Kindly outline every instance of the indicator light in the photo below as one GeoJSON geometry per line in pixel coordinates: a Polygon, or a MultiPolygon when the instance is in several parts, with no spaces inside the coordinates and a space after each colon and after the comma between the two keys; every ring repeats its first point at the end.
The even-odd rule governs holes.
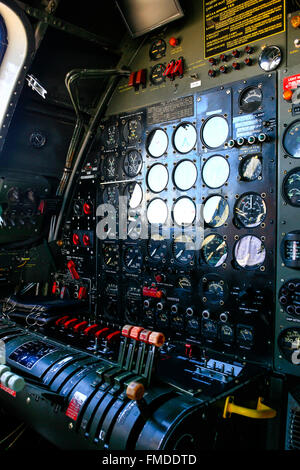
{"type": "Polygon", "coordinates": [[[83,210],[86,215],[90,215],[92,212],[92,208],[91,204],[87,203],[84,203],[83,208],[83,210]]]}
{"type": "Polygon", "coordinates": [[[169,41],[169,43],[172,47],[176,47],[178,44],[178,39],[174,37],[171,37],[169,41]]]}
{"type": "Polygon", "coordinates": [[[76,233],[74,233],[73,236],[73,244],[77,246],[81,243],[80,242],[79,235],[76,233]]]}
{"type": "Polygon", "coordinates": [[[293,91],[289,89],[287,91],[286,89],[283,93],[283,97],[285,101],[291,101],[293,95],[293,91]]]}
{"type": "Polygon", "coordinates": [[[291,24],[294,29],[295,27],[295,29],[300,27],[300,15],[294,15],[291,19],[291,24]]]}
{"type": "Polygon", "coordinates": [[[90,244],[90,237],[86,234],[84,234],[83,237],[83,243],[85,246],[89,246],[90,244]]]}

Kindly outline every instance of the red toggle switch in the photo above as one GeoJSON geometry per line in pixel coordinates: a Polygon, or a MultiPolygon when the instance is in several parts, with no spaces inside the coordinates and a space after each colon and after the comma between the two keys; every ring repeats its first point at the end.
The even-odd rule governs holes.
{"type": "Polygon", "coordinates": [[[73,239],[73,244],[77,246],[80,244],[80,239],[78,234],[76,233],[74,233],[73,236],[72,241],[73,239]]]}
{"type": "Polygon", "coordinates": [[[176,62],[174,68],[173,72],[172,72],[174,76],[178,76],[177,75],[181,77],[183,76],[183,57],[180,57],[176,62]]]}
{"type": "Polygon", "coordinates": [[[83,333],[87,336],[88,335],[91,333],[93,333],[97,328],[98,330],[99,326],[98,324],[95,324],[91,325],[85,329],[83,333]]]}
{"type": "Polygon", "coordinates": [[[136,72],[132,72],[129,77],[128,86],[131,87],[135,85],[135,82],[136,72]]]}
{"type": "Polygon", "coordinates": [[[90,244],[90,239],[89,235],[85,234],[83,236],[83,243],[85,246],[89,246],[90,244]]]}
{"type": "Polygon", "coordinates": [[[67,264],[67,266],[72,276],[72,278],[78,280],[80,277],[76,269],[75,264],[73,260],[69,260],[67,264]]]}
{"type": "Polygon", "coordinates": [[[83,210],[86,215],[90,215],[92,212],[92,205],[89,203],[84,203],[83,208],[83,210]]]}
{"type": "Polygon", "coordinates": [[[192,346],[190,344],[186,344],[185,347],[185,355],[190,358],[192,357],[192,346]]]}
{"type": "Polygon", "coordinates": [[[143,287],[143,296],[147,297],[160,298],[158,299],[162,298],[163,294],[164,293],[156,288],[143,287]]]}
{"type": "Polygon", "coordinates": [[[174,75],[173,72],[175,65],[175,60],[171,60],[169,64],[167,66],[163,74],[164,77],[167,77],[171,79],[172,80],[174,79],[174,75]]]}
{"type": "Polygon", "coordinates": [[[56,291],[58,287],[58,283],[55,281],[54,283],[53,281],[52,290],[52,294],[56,294],[56,291]]]}
{"type": "Polygon", "coordinates": [[[64,323],[64,328],[66,329],[71,327],[80,320],[77,318],[73,318],[69,320],[64,323]]]}
{"type": "Polygon", "coordinates": [[[121,331],[116,331],[114,332],[113,332],[106,337],[106,341],[111,342],[115,341],[119,339],[121,334],[121,331]]]}
{"type": "Polygon", "coordinates": [[[45,208],[45,201],[43,200],[41,200],[38,208],[38,212],[40,212],[41,216],[44,212],[45,208]]]}
{"type": "Polygon", "coordinates": [[[64,316],[60,318],[57,321],[56,319],[55,325],[58,326],[65,324],[65,323],[69,318],[69,316],[67,315],[65,316],[64,316]]]}
{"type": "Polygon", "coordinates": [[[135,84],[134,85],[137,90],[141,84],[142,85],[144,89],[146,85],[146,69],[140,69],[136,74],[135,80],[135,84]]]}
{"type": "Polygon", "coordinates": [[[106,333],[110,332],[109,331],[109,328],[104,328],[100,330],[95,333],[95,337],[99,339],[100,338],[106,335],[106,333]]]}
{"type": "Polygon", "coordinates": [[[83,321],[79,323],[74,326],[73,325],[73,330],[76,334],[77,333],[85,328],[88,323],[87,321],[83,321]]]}
{"type": "Polygon", "coordinates": [[[78,299],[81,300],[86,298],[87,296],[87,289],[84,287],[80,287],[78,293],[78,299]]]}

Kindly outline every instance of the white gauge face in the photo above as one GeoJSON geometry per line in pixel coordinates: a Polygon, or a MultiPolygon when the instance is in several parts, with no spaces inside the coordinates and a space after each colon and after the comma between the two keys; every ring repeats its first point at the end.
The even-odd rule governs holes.
{"type": "Polygon", "coordinates": [[[226,159],[221,156],[213,156],[206,161],[204,165],[202,174],[203,180],[206,185],[211,188],[218,188],[225,184],[229,176],[230,168],[228,163],[226,159]]]}
{"type": "Polygon", "coordinates": [[[149,135],[147,143],[147,150],[150,155],[155,158],[161,157],[166,151],[168,146],[168,137],[166,133],[161,129],[154,129],[149,135]]]}
{"type": "Polygon", "coordinates": [[[126,192],[127,196],[129,199],[129,207],[133,209],[137,208],[140,204],[142,200],[143,196],[143,192],[141,186],[137,183],[130,183],[127,187],[126,192]]]}
{"type": "Polygon", "coordinates": [[[229,206],[227,202],[223,197],[217,195],[209,198],[206,201],[203,208],[203,217],[206,224],[211,227],[219,227],[223,225],[226,221],[229,215],[229,206]]]}
{"type": "Polygon", "coordinates": [[[235,259],[238,265],[244,268],[255,268],[263,264],[266,255],[266,251],[264,245],[260,239],[255,236],[248,235],[241,238],[237,243],[234,250],[235,259]]]}
{"type": "Polygon", "coordinates": [[[161,192],[166,186],[168,182],[169,174],[167,168],[162,164],[159,163],[155,164],[149,169],[147,177],[147,184],[149,188],[152,192],[157,193],[161,192]]]}
{"type": "Polygon", "coordinates": [[[163,224],[166,222],[168,215],[168,209],[166,204],[162,199],[156,198],[149,203],[147,210],[147,218],[149,223],[152,224],[163,224]]]}
{"type": "Polygon", "coordinates": [[[195,165],[192,161],[188,160],[184,160],[179,162],[176,167],[174,171],[173,177],[175,186],[180,190],[184,191],[188,190],[193,187],[196,181],[197,177],[197,169],[195,165]]]}
{"type": "Polygon", "coordinates": [[[178,126],[174,133],[173,141],[175,149],[180,153],[184,154],[189,152],[195,147],[197,140],[197,133],[195,128],[192,124],[188,123],[183,123],[179,126],[178,126]]]}
{"type": "Polygon", "coordinates": [[[191,199],[187,197],[182,197],[175,202],[173,209],[173,214],[174,222],[179,225],[188,225],[192,224],[195,219],[196,215],[196,209],[195,205],[191,199]]]}
{"type": "Polygon", "coordinates": [[[229,130],[229,126],[227,121],[224,117],[220,116],[213,116],[206,121],[203,126],[202,131],[202,138],[203,142],[207,147],[212,148],[217,148],[224,144],[228,137],[229,130]]]}

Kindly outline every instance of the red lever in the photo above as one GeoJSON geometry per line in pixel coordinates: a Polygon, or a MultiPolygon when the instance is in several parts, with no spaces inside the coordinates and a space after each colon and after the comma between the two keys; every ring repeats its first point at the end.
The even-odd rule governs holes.
{"type": "Polygon", "coordinates": [[[175,78],[174,77],[173,71],[175,66],[175,60],[171,60],[169,64],[167,66],[163,74],[163,76],[168,77],[171,79],[175,78]]]}
{"type": "Polygon", "coordinates": [[[85,327],[88,323],[87,321],[83,321],[79,323],[73,327],[74,332],[77,333],[85,328],[85,327]]]}
{"type": "Polygon", "coordinates": [[[120,335],[121,335],[121,331],[116,331],[114,332],[113,332],[106,337],[106,340],[109,342],[115,341],[115,340],[119,339],[120,335]]]}
{"type": "Polygon", "coordinates": [[[64,316],[60,318],[57,321],[56,319],[55,325],[57,326],[62,325],[68,320],[69,316],[67,315],[65,316],[64,316]]]}
{"type": "Polygon", "coordinates": [[[73,260],[69,260],[67,264],[67,266],[72,276],[72,278],[78,280],[80,277],[76,269],[75,264],[73,260]]]}
{"type": "Polygon", "coordinates": [[[77,318],[73,318],[69,320],[64,323],[64,328],[66,329],[72,326],[80,320],[77,318]]]}
{"type": "Polygon", "coordinates": [[[56,294],[56,290],[58,286],[58,283],[55,281],[54,280],[52,287],[52,294],[56,294]]]}
{"type": "Polygon", "coordinates": [[[174,77],[176,75],[183,76],[183,59],[181,56],[176,62],[174,68],[172,72],[174,77]]]}
{"type": "Polygon", "coordinates": [[[106,336],[105,335],[109,330],[109,328],[104,328],[100,330],[95,333],[95,337],[97,338],[101,338],[102,336],[106,336]]]}
{"type": "Polygon", "coordinates": [[[78,293],[78,299],[85,299],[87,296],[87,289],[84,287],[80,287],[78,293]]]}
{"type": "Polygon", "coordinates": [[[91,325],[85,329],[83,333],[85,334],[83,335],[89,335],[89,334],[94,332],[95,329],[99,328],[99,325],[98,324],[94,324],[92,325],[91,325]]]}
{"type": "Polygon", "coordinates": [[[92,205],[89,203],[84,203],[83,208],[83,210],[86,215],[90,215],[92,212],[92,205]]]}
{"type": "Polygon", "coordinates": [[[83,243],[85,246],[89,246],[90,244],[90,237],[86,234],[84,234],[83,237],[83,243]]]}

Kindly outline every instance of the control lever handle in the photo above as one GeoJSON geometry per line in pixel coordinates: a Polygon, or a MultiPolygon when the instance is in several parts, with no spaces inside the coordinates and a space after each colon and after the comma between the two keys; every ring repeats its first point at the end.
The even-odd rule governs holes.
{"type": "Polygon", "coordinates": [[[223,418],[230,418],[232,413],[239,414],[239,415],[254,419],[268,419],[273,418],[277,415],[277,411],[267,406],[262,403],[263,398],[259,396],[256,409],[247,408],[242,406],[239,406],[234,403],[234,397],[229,395],[226,399],[223,414],[223,418]]]}

